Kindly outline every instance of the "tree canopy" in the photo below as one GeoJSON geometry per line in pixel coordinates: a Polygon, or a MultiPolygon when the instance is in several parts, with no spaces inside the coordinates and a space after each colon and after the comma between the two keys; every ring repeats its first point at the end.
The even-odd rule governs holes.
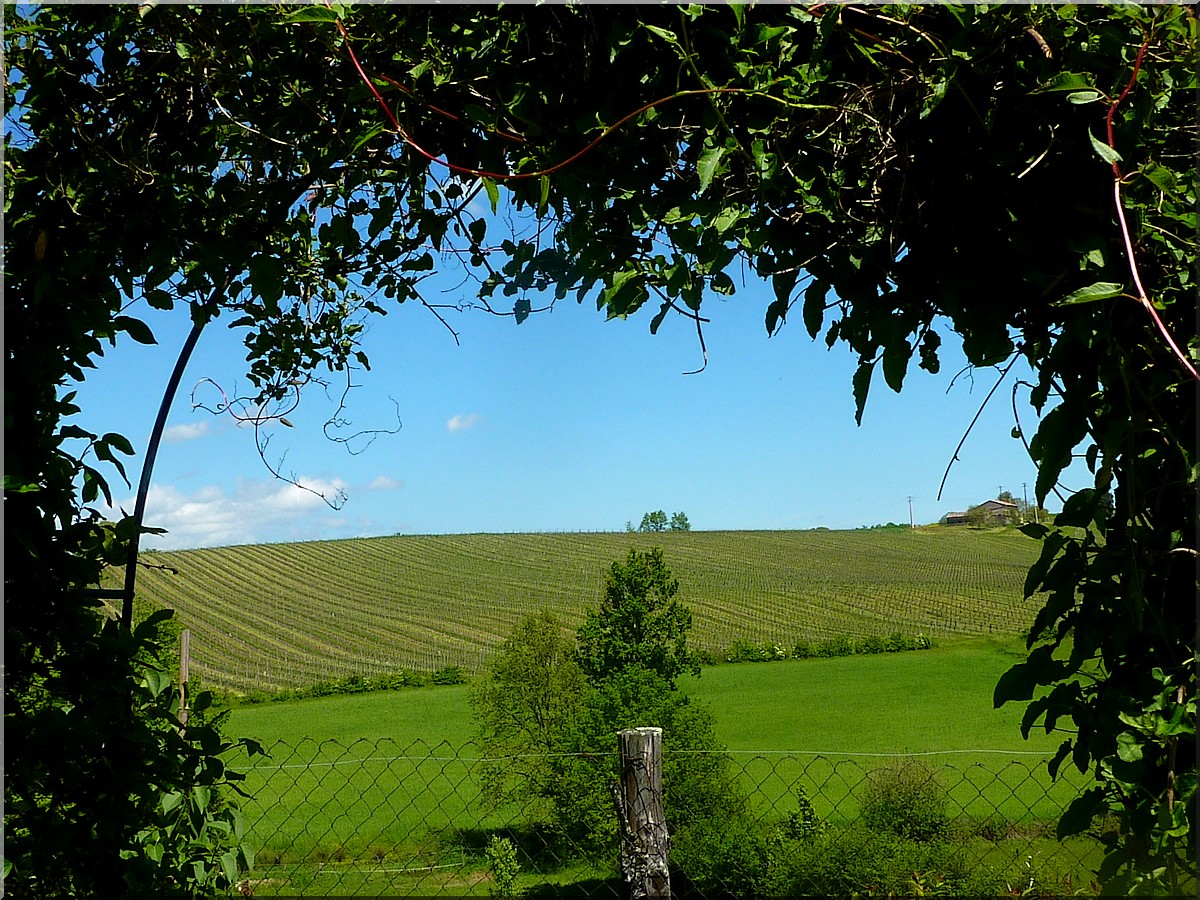
{"type": "MultiPolygon", "coordinates": [[[[1064,815],[1062,830],[1078,829],[1108,807],[1123,823],[1100,877],[1118,890],[1152,883],[1177,891],[1195,838],[1195,384],[1196,20],[1190,6],[720,6],[609,7],[186,6],[149,4],[10,7],[5,35],[5,365],[6,735],[19,778],[6,778],[6,849],[19,893],[48,871],[122,873],[118,855],[136,829],[100,838],[64,797],[97,760],[122,772],[131,756],[103,735],[126,733],[129,710],[84,720],[84,678],[128,690],[130,642],[101,641],[95,586],[101,567],[135,558],[140,514],[109,525],[94,506],[133,447],[124,436],[83,431],[71,389],[117,340],[154,340],[137,309],[177,309],[195,323],[179,371],[206,324],[218,318],[244,330],[254,402],[276,413],[314,382],[345,384],[368,360],[357,343],[365,317],[400,303],[425,304],[420,282],[451,253],[475,274],[477,305],[518,322],[555,301],[587,300],[612,319],[651,309],[649,329],[682,315],[703,349],[712,296],[733,296],[746,275],[771,281],[764,331],[772,335],[790,319],[858,359],[851,387],[860,420],[875,382],[900,391],[912,367],[937,371],[940,323],[953,327],[972,366],[996,368],[994,395],[1009,401],[1037,470],[1035,504],[1058,492],[1065,504],[1054,525],[1025,526],[1044,548],[1025,585],[1041,602],[1027,658],[997,685],[996,702],[1029,701],[1024,729],[1073,722],[1053,763],[1094,771],[1099,785],[1064,815]],[[1094,486],[1066,496],[1057,477],[1076,454],[1095,474],[1094,486]],[[86,752],[60,737],[86,728],[97,737],[86,752]],[[54,841],[26,839],[33,808],[54,841]],[[1018,359],[1035,373],[1031,382],[1007,381],[1018,359]],[[471,212],[475,196],[487,196],[492,216],[471,212]]],[[[105,797],[115,822],[144,818],[133,779],[105,797]]]]}

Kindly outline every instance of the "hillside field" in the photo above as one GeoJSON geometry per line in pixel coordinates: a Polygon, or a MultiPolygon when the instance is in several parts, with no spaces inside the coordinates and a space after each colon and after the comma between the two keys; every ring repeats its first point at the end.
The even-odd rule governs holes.
{"type": "Polygon", "coordinates": [[[660,547],[694,616],[693,646],[717,653],[739,639],[790,646],[802,638],[924,633],[934,637],[958,634],[1015,634],[1029,627],[1036,609],[1022,598],[1022,583],[1039,545],[1015,531],[932,527],[912,530],[700,532],[403,536],[146,553],[143,561],[156,566],[139,572],[138,597],[176,609],[181,625],[191,630],[192,670],[209,686],[239,691],[293,688],[351,675],[374,676],[406,668],[430,671],[454,664],[474,673],[524,614],[546,607],[572,628],[601,601],[606,569],[633,549],[660,547]]]}

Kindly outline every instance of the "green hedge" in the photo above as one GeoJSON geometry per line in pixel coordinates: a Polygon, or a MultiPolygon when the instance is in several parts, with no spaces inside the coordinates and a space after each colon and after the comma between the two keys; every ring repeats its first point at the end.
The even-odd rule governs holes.
{"type": "Polygon", "coordinates": [[[449,685],[466,683],[466,676],[460,666],[448,666],[429,673],[405,669],[379,676],[367,677],[355,674],[341,679],[326,680],[306,687],[274,692],[258,691],[242,694],[226,693],[223,698],[225,704],[230,706],[286,701],[391,690],[425,687],[431,685],[449,685]]]}
{"type": "Polygon", "coordinates": [[[710,653],[701,655],[703,663],[711,665],[719,661],[730,662],[764,662],[788,659],[828,658],[860,654],[873,654],[928,649],[933,645],[926,635],[906,636],[897,631],[887,636],[870,636],[856,640],[848,637],[835,637],[818,641],[800,640],[790,650],[774,642],[757,642],[741,639],[728,646],[719,657],[710,653]]]}

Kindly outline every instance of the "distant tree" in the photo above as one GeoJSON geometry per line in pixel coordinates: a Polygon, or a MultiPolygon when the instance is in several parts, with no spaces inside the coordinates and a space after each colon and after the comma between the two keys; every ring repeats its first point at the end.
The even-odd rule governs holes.
{"type": "Polygon", "coordinates": [[[690,522],[685,513],[681,511],[673,514],[670,521],[669,528],[673,531],[691,531],[690,522]]]}
{"type": "Polygon", "coordinates": [[[625,533],[632,533],[636,531],[633,525],[631,520],[627,520],[625,524],[625,533]]]}
{"type": "Polygon", "coordinates": [[[964,517],[967,525],[978,527],[988,524],[990,520],[989,514],[987,508],[981,505],[969,508],[966,512],[964,517]]]}
{"type": "Polygon", "coordinates": [[[668,520],[665,512],[661,509],[653,512],[647,512],[643,517],[638,530],[642,532],[661,532],[667,530],[668,524],[668,520]]]}
{"type": "Polygon", "coordinates": [[[664,562],[662,551],[656,548],[646,552],[631,550],[625,562],[614,562],[606,580],[604,597],[599,611],[589,611],[583,625],[578,629],[576,658],[588,680],[597,681],[634,665],[657,673],[673,691],[677,675],[685,673],[699,674],[698,660],[687,647],[687,635],[692,623],[691,611],[676,597],[678,585],[664,562]]]}

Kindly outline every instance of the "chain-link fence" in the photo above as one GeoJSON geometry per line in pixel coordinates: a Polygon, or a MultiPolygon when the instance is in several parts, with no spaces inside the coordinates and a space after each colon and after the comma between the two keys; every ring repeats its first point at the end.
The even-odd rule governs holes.
{"type": "MultiPolygon", "coordinates": [[[[672,841],[672,887],[675,895],[704,897],[857,894],[1058,895],[1093,891],[1092,877],[1102,853],[1098,821],[1090,833],[1060,841],[1055,838],[1056,817],[1090,782],[1067,765],[1052,782],[1040,755],[978,750],[961,752],[891,755],[787,751],[726,753],[709,772],[722,772],[735,803],[719,811],[689,807],[689,795],[668,803],[672,841]]],[[[592,897],[618,896],[616,845],[582,845],[556,823],[552,807],[534,796],[498,803],[484,787],[504,761],[483,759],[477,745],[399,745],[392,740],[306,741],[267,746],[269,757],[245,761],[247,799],[241,801],[257,857],[240,890],[252,895],[363,896],[505,895],[592,897]]]]}

